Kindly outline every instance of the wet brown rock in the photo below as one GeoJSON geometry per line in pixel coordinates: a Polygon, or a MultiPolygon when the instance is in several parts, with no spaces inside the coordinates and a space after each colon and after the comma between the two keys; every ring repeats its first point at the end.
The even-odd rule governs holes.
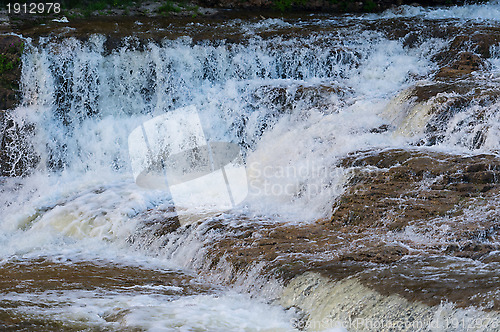
{"type": "MultiPolygon", "coordinates": [[[[202,224],[176,228],[179,234],[199,231],[207,261],[202,268],[202,273],[212,274],[220,268],[226,283],[236,283],[243,276],[253,273],[256,265],[262,267],[257,271],[262,278],[278,279],[284,283],[308,271],[314,271],[333,280],[340,280],[354,275],[363,283],[385,294],[398,294],[412,301],[419,301],[436,306],[442,301],[452,301],[459,306],[487,305],[494,309],[499,309],[500,301],[490,302],[500,290],[492,278],[497,268],[482,267],[485,275],[477,276],[457,271],[457,265],[450,267],[450,260],[467,258],[466,262],[495,262],[499,260],[495,254],[500,248],[495,242],[500,228],[500,214],[496,212],[500,195],[500,160],[494,155],[459,156],[420,150],[361,151],[347,157],[339,163],[353,172],[343,195],[334,200],[332,218],[311,223],[295,224],[281,223],[249,216],[233,217],[231,221],[215,218],[202,224]],[[429,269],[438,277],[429,279],[427,273],[429,269]],[[462,289],[460,294],[452,289],[462,289]]],[[[165,238],[167,244],[172,224],[168,222],[165,238]]]]}
{"type": "Polygon", "coordinates": [[[496,157],[485,155],[473,157],[456,157],[427,152],[428,153],[399,150],[393,150],[377,154],[369,153],[356,155],[343,161],[343,167],[358,167],[354,172],[347,190],[336,202],[331,223],[345,225],[357,225],[362,228],[383,226],[389,230],[399,230],[405,227],[411,220],[426,219],[448,215],[466,198],[477,197],[497,186],[500,180],[500,162],[496,157]]]}
{"type": "Polygon", "coordinates": [[[445,50],[434,55],[433,58],[436,62],[442,66],[449,66],[459,58],[462,52],[470,53],[471,52],[483,59],[487,59],[491,57],[491,47],[500,43],[500,30],[498,27],[474,25],[461,29],[457,29],[457,27],[446,27],[443,29],[439,26],[434,31],[427,29],[427,33],[428,35],[440,38],[449,38],[449,36],[453,36],[448,46],[445,50]]]}
{"type": "MultiPolygon", "coordinates": [[[[4,294],[13,293],[19,294],[76,292],[81,291],[90,291],[101,294],[105,292],[113,292],[139,294],[139,287],[162,287],[166,285],[175,286],[170,289],[166,287],[162,289],[161,294],[176,296],[180,293],[184,295],[209,294],[214,291],[209,287],[198,282],[190,275],[158,269],[149,269],[138,266],[119,265],[98,260],[90,261],[70,261],[56,262],[42,259],[16,261],[12,260],[0,266],[0,289],[4,294]]],[[[30,317],[15,310],[23,301],[14,299],[4,306],[0,314],[0,330],[5,331],[65,331],[84,330],[86,326],[70,327],[54,317],[30,317]]],[[[128,310],[110,310],[103,315],[103,319],[110,321],[118,321],[126,314],[128,310]]],[[[36,311],[39,303],[32,302],[33,307],[36,311]]]]}
{"type": "Polygon", "coordinates": [[[436,77],[441,78],[453,78],[463,76],[479,70],[483,69],[485,66],[483,62],[479,56],[474,54],[470,52],[463,52],[458,54],[458,58],[453,62],[451,66],[447,67],[442,67],[436,75],[436,77]]]}
{"type": "Polygon", "coordinates": [[[485,58],[489,58],[491,55],[491,47],[500,43],[500,28],[496,27],[488,27],[480,33],[474,33],[470,38],[470,42],[473,46],[474,52],[480,55],[485,58]]]}
{"type": "Polygon", "coordinates": [[[146,247],[152,244],[157,239],[174,232],[181,226],[173,208],[169,210],[148,210],[134,218],[141,220],[141,225],[136,234],[128,238],[128,242],[133,245],[137,244],[140,247],[146,247]],[[140,239],[140,241],[136,240],[140,239]]]}
{"type": "Polygon", "coordinates": [[[368,262],[366,261],[377,263],[392,263],[397,261],[409,253],[408,249],[398,245],[391,245],[378,243],[373,247],[368,248],[346,254],[339,257],[339,261],[345,261],[368,262]]]}
{"type": "MultiPolygon", "coordinates": [[[[389,151],[357,153],[341,162],[343,166],[353,168],[353,175],[343,195],[336,200],[331,219],[298,226],[282,224],[252,225],[242,224],[236,235],[227,237],[213,245],[214,252],[231,253],[230,259],[239,261],[238,266],[246,266],[245,260],[258,258],[268,262],[286,260],[290,253],[300,254],[303,260],[292,265],[299,270],[338,261],[392,262],[409,253],[402,246],[386,244],[382,237],[378,240],[368,240],[372,235],[403,232],[407,226],[424,225],[442,217],[449,218],[462,215],[469,205],[479,199],[487,200],[498,193],[500,185],[500,162],[497,157],[489,155],[466,157],[419,151],[389,150],[389,151]],[[308,255],[314,256],[321,253],[327,255],[329,260],[312,264],[308,255]],[[363,247],[352,247],[352,243],[362,239],[363,247]],[[490,190],[483,190],[486,183],[490,190]]],[[[467,223],[461,226],[452,221],[456,231],[448,240],[454,242],[483,240],[496,232],[494,226],[496,219],[484,220],[484,225],[467,223]]],[[[477,251],[460,251],[460,257],[479,257],[477,251]]],[[[440,253],[441,249],[430,245],[426,250],[430,253],[440,253]]],[[[214,223],[213,227],[227,230],[226,226],[214,223]]],[[[479,252],[485,254],[488,250],[479,252]]]]}
{"type": "MultiPolygon", "coordinates": [[[[436,78],[443,81],[452,81],[469,77],[472,72],[484,70],[488,68],[486,60],[492,56],[491,52],[492,46],[500,44],[500,36],[498,27],[488,27],[472,26],[459,31],[447,31],[447,36],[451,36],[456,35],[450,42],[448,47],[443,51],[438,53],[433,56],[433,60],[437,62],[441,67],[436,74],[436,78]]],[[[430,34],[435,36],[435,33],[430,34]]]]}
{"type": "Polygon", "coordinates": [[[375,128],[371,129],[370,132],[371,133],[382,133],[386,132],[391,129],[395,129],[393,127],[387,124],[385,124],[375,128]]]}
{"type": "Polygon", "coordinates": [[[455,37],[450,44],[449,51],[458,50],[463,50],[467,48],[471,50],[482,57],[487,58],[491,57],[490,51],[492,46],[498,44],[500,41],[500,34],[499,36],[500,29],[497,27],[485,27],[478,31],[471,30],[469,34],[461,34],[455,37]]]}
{"type": "Polygon", "coordinates": [[[481,258],[488,255],[491,252],[497,250],[497,247],[490,244],[485,243],[475,242],[469,241],[459,246],[455,245],[451,245],[447,247],[447,252],[452,253],[458,257],[472,258],[474,259],[481,258]]]}

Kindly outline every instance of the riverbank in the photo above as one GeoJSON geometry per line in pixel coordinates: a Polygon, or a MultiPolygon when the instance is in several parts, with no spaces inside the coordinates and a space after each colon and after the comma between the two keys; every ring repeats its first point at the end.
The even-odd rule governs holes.
{"type": "MultiPolygon", "coordinates": [[[[298,12],[303,13],[375,13],[403,5],[420,6],[453,6],[465,4],[465,0],[330,0],[219,0],[161,1],[142,0],[134,1],[122,1],[102,0],[98,2],[85,0],[69,0],[61,2],[61,10],[56,12],[24,13],[22,9],[16,12],[13,8],[0,8],[0,32],[26,28],[43,24],[55,19],[61,21],[97,17],[189,17],[193,18],[200,17],[218,17],[227,15],[227,10],[278,14],[298,12]]],[[[486,3],[486,0],[474,0],[466,3],[486,3]]]]}

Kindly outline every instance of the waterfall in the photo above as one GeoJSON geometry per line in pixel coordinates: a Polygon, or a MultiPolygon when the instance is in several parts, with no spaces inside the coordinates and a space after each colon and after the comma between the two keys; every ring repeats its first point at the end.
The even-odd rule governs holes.
{"type": "MultiPolygon", "coordinates": [[[[185,37],[174,33],[154,39],[132,36],[118,39],[107,35],[24,37],[26,45],[22,59],[21,104],[2,115],[0,194],[0,261],[10,264],[52,264],[62,271],[70,266],[83,273],[105,266],[105,276],[118,265],[147,272],[158,279],[136,276],[144,296],[120,287],[119,306],[104,310],[116,294],[111,291],[101,299],[81,289],[82,303],[91,306],[90,317],[74,308],[71,318],[55,307],[46,311],[72,323],[88,320],[91,326],[154,328],[163,324],[211,330],[236,328],[225,315],[212,323],[212,305],[225,312],[242,314],[242,303],[257,306],[253,315],[242,317],[241,326],[264,317],[257,330],[269,327],[285,331],[296,328],[366,330],[370,327],[341,326],[341,322],[403,321],[426,321],[425,330],[453,330],[455,322],[471,316],[492,323],[481,327],[488,331],[497,321],[497,313],[483,308],[458,308],[452,303],[437,304],[414,301],[399,294],[384,295],[359,275],[363,269],[375,271],[372,261],[348,270],[353,274],[333,280],[310,270],[317,261],[345,258],[348,250],[360,250],[379,240],[402,247],[408,255],[425,253],[429,231],[442,235],[429,252],[449,253],[448,238],[453,236],[444,223],[458,220],[452,213],[433,216],[432,227],[420,219],[403,229],[391,229],[385,234],[350,233],[351,221],[332,220],[336,204],[355,191],[355,186],[373,176],[373,183],[359,189],[360,198],[366,188],[398,178],[376,174],[404,166],[424,192],[438,179],[448,186],[442,175],[415,174],[406,161],[429,157],[437,165],[450,156],[463,156],[485,176],[477,181],[487,193],[497,183],[495,161],[500,150],[500,61],[500,40],[492,39],[474,48],[468,40],[456,40],[454,34],[470,33],[461,23],[473,20],[485,35],[491,25],[498,25],[498,2],[444,9],[428,9],[406,6],[380,14],[263,19],[259,21],[228,19],[205,29],[213,29],[212,38],[199,39],[187,27],[185,37]],[[185,210],[191,224],[180,224],[171,191],[139,187],[134,181],[129,142],[133,129],[184,107],[196,111],[206,141],[231,143],[240,149],[248,183],[248,196],[232,208],[211,215],[185,210]],[[461,52],[483,57],[481,67],[464,69],[455,62],[461,52]],[[393,151],[400,153],[385,164],[369,158],[393,151]],[[332,238],[326,242],[321,225],[331,223],[332,238]],[[208,314],[189,321],[193,306],[208,314]],[[290,243],[296,244],[305,251],[296,253],[290,243]],[[481,164],[474,157],[492,156],[481,164]],[[218,293],[224,287],[239,294],[218,293]],[[239,38],[217,38],[235,33],[239,38]],[[165,286],[154,280],[169,280],[165,286]]],[[[487,214],[488,206],[476,208],[483,196],[463,208],[470,223],[474,211],[487,214]]],[[[36,294],[12,293],[1,298],[18,303],[30,302],[36,294]]],[[[482,245],[496,245],[494,224],[480,240],[482,245]]],[[[65,289],[61,290],[66,303],[80,303],[65,289]]],[[[391,222],[389,212],[370,228],[391,222]]],[[[46,301],[59,301],[53,293],[40,291],[46,301]]],[[[407,192],[391,200],[408,201],[407,192]]],[[[493,194],[483,200],[496,205],[493,194]]]]}

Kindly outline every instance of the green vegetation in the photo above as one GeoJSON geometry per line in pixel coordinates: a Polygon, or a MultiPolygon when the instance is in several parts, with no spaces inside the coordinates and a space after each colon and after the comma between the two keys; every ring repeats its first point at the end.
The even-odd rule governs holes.
{"type": "Polygon", "coordinates": [[[179,12],[183,9],[182,8],[178,6],[178,5],[171,1],[166,1],[164,4],[159,7],[157,11],[160,13],[165,14],[171,12],[179,12]]]}
{"type": "Polygon", "coordinates": [[[11,71],[16,68],[20,65],[20,60],[19,56],[8,55],[4,54],[0,54],[0,74],[11,71]]]}
{"type": "Polygon", "coordinates": [[[377,6],[375,2],[371,0],[367,0],[364,5],[363,7],[364,11],[369,12],[373,12],[374,10],[377,6]]]}
{"type": "Polygon", "coordinates": [[[13,69],[15,64],[15,62],[13,61],[9,61],[9,59],[6,55],[2,54],[0,54],[0,74],[6,72],[4,71],[9,71],[13,69]]]}
{"type": "Polygon", "coordinates": [[[278,10],[282,12],[283,12],[290,9],[295,5],[303,5],[307,4],[308,0],[273,0],[273,5],[274,9],[278,10]]]}
{"type": "Polygon", "coordinates": [[[20,42],[18,43],[12,43],[7,50],[8,53],[14,54],[19,56],[23,53],[24,49],[24,43],[20,42]]]}
{"type": "Polygon", "coordinates": [[[20,42],[15,42],[4,48],[3,52],[0,56],[0,74],[5,72],[10,71],[18,67],[20,63],[20,57],[24,49],[24,43],[20,42]]]}
{"type": "Polygon", "coordinates": [[[102,0],[103,1],[99,1],[91,3],[88,7],[89,10],[94,11],[98,11],[103,10],[107,8],[108,8],[108,4],[106,1],[102,0]]]}

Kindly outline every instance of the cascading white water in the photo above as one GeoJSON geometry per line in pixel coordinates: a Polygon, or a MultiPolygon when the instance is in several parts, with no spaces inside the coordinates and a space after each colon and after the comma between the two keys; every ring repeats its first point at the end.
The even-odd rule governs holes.
{"type": "MultiPolygon", "coordinates": [[[[372,134],[352,135],[379,126],[384,121],[376,115],[384,107],[386,98],[402,85],[409,84],[409,74],[425,75],[433,66],[425,57],[432,42],[418,50],[406,52],[398,42],[387,40],[377,33],[362,33],[369,41],[360,43],[357,34],[341,40],[329,34],[285,41],[252,38],[243,45],[220,42],[194,43],[184,38],[159,44],[147,43],[139,50],[132,41],[108,54],[104,47],[105,37],[94,35],[85,43],[72,38],[59,41],[42,40],[39,46],[31,46],[24,57],[23,74],[23,103],[13,114],[19,126],[33,124],[35,129],[24,139],[34,146],[33,150],[40,160],[36,173],[51,174],[66,183],[85,177],[91,181],[113,182],[117,178],[130,179],[130,169],[126,139],[133,128],[144,121],[174,108],[192,104],[198,107],[207,137],[211,140],[229,140],[240,144],[246,154],[251,177],[271,172],[272,179],[278,168],[290,167],[303,178],[276,176],[277,185],[288,190],[279,194],[273,187],[261,188],[257,177],[252,187],[259,193],[271,190],[267,195],[254,195],[256,205],[260,199],[266,204],[275,197],[285,207],[267,206],[271,213],[283,213],[297,203],[297,195],[312,195],[304,191],[304,181],[310,181],[307,167],[323,171],[335,164],[335,157],[353,150],[379,144],[393,144],[392,137],[372,134]],[[315,105],[315,98],[329,98],[315,105]],[[297,142],[296,135],[301,135],[304,139],[297,142]]],[[[322,178],[315,188],[328,185],[333,188],[319,199],[310,216],[298,215],[295,220],[315,219],[324,214],[332,196],[338,192],[343,176],[339,170],[338,179],[322,178]]],[[[308,205],[312,199],[305,198],[303,204],[308,205]]]]}
{"type": "MultiPolygon", "coordinates": [[[[469,17],[483,7],[470,7],[467,11],[456,9],[442,12],[408,8],[402,13],[387,12],[381,16],[346,17],[332,20],[322,17],[312,22],[274,19],[247,23],[237,20],[226,22],[229,28],[237,27],[248,37],[241,42],[215,41],[196,42],[186,36],[158,43],[127,38],[116,49],[108,49],[104,35],[92,35],[86,42],[73,38],[42,38],[28,41],[23,60],[21,105],[6,116],[16,124],[6,132],[14,138],[7,148],[14,157],[4,173],[16,174],[16,164],[28,158],[36,165],[25,178],[1,178],[0,259],[7,262],[15,258],[31,260],[43,257],[52,260],[90,261],[97,260],[156,269],[205,269],[202,233],[181,232],[165,247],[160,237],[145,245],[131,246],[130,241],[146,216],[157,210],[164,217],[171,213],[172,203],[167,192],[141,189],[134,184],[128,153],[127,139],[132,130],[145,121],[183,106],[196,105],[207,139],[235,142],[241,147],[247,167],[250,192],[246,200],[226,217],[230,218],[238,213],[265,216],[279,222],[309,222],[330,216],[332,203],[342,192],[350,171],[336,166],[339,159],[354,151],[388,147],[407,148],[426,138],[425,126],[432,117],[431,102],[423,106],[415,102],[404,91],[417,84],[425,85],[438,67],[431,57],[446,47],[446,39],[431,38],[414,48],[405,47],[402,40],[388,38],[383,32],[362,28],[361,22],[403,16],[469,17]],[[306,37],[258,37],[256,31],[275,26],[279,29],[316,26],[306,37]],[[388,125],[388,131],[377,131],[382,125],[388,125]],[[348,27],[342,26],[343,19],[352,24],[348,27]]],[[[93,308],[87,319],[97,326],[108,324],[95,317],[108,316],[100,311],[112,301],[120,302],[115,311],[129,310],[112,324],[153,329],[158,324],[184,325],[204,329],[230,329],[235,326],[258,330],[269,327],[288,330],[294,314],[239,295],[201,295],[172,302],[160,297],[120,297],[94,298],[88,293],[78,295],[80,301],[65,293],[67,303],[78,304],[82,299],[93,308]],[[192,320],[191,305],[213,316],[212,305],[225,314],[214,323],[204,316],[192,320]],[[241,315],[241,300],[257,307],[251,316],[241,315]],[[225,325],[230,320],[225,315],[241,317],[239,325],[225,325]],[[262,324],[251,325],[266,316],[262,324]],[[179,312],[171,316],[163,314],[170,311],[179,312]],[[154,307],[154,312],[145,310],[148,305],[154,307]],[[148,323],[151,314],[158,319],[148,323]]],[[[463,111],[452,116],[435,149],[455,153],[492,152],[499,150],[498,100],[486,105],[473,102],[463,111]],[[486,133],[481,147],[473,142],[478,130],[486,133]],[[478,112],[485,112],[479,124],[473,116],[478,112]]],[[[498,87],[498,47],[492,47],[488,84],[498,87]]],[[[212,279],[225,280],[223,270],[230,267],[221,260],[212,279]]],[[[242,290],[251,289],[255,280],[247,275],[238,280],[242,290]]],[[[273,284],[266,291],[272,299],[279,293],[279,286],[273,284]]],[[[46,312],[71,320],[82,313],[69,317],[56,309],[46,312]]],[[[489,10],[484,19],[496,19],[489,10]]],[[[44,294],[47,301],[55,301],[50,294],[44,294]]],[[[218,234],[205,237],[209,242],[218,234]]]]}

